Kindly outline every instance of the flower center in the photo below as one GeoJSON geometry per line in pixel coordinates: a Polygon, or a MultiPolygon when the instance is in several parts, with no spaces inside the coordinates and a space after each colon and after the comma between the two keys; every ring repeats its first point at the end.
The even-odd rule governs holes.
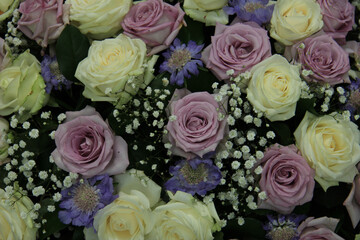
{"type": "Polygon", "coordinates": [[[191,54],[188,50],[184,49],[182,50],[175,50],[168,61],[168,66],[173,69],[176,70],[181,70],[191,59],[191,54]]]}
{"type": "Polygon", "coordinates": [[[285,227],[281,227],[275,228],[270,232],[268,234],[271,238],[269,239],[276,240],[290,240],[294,238],[297,234],[296,230],[294,228],[287,226],[283,226],[285,227]]]}
{"type": "Polygon", "coordinates": [[[94,211],[99,201],[99,196],[98,196],[96,188],[87,184],[80,184],[75,190],[74,198],[73,199],[75,204],[81,211],[86,212],[90,212],[94,211]]]}
{"type": "Polygon", "coordinates": [[[254,3],[250,2],[245,4],[244,8],[246,11],[251,13],[260,8],[264,8],[264,6],[260,3],[254,3]]]}
{"type": "Polygon", "coordinates": [[[187,163],[185,163],[185,164],[180,170],[180,171],[185,179],[188,183],[193,185],[198,184],[203,181],[206,181],[207,175],[208,177],[208,172],[204,164],[200,164],[196,167],[198,168],[193,169],[191,165],[187,163]]]}
{"type": "Polygon", "coordinates": [[[349,99],[349,103],[358,110],[359,110],[360,106],[360,94],[359,90],[355,90],[357,91],[353,91],[350,96],[349,99]]]}

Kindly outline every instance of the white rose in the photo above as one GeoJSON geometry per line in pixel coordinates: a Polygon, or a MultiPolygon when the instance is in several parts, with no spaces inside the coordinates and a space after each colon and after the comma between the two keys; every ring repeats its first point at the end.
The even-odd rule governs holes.
{"type": "Polygon", "coordinates": [[[228,22],[228,15],[224,12],[223,7],[227,4],[228,0],[185,0],[184,3],[184,10],[186,13],[188,15],[193,19],[197,21],[203,22],[208,26],[215,26],[217,22],[223,24],[227,24],[228,22]]]}
{"type": "Polygon", "coordinates": [[[271,20],[271,26],[270,33],[271,37],[272,37],[285,45],[290,45],[313,34],[322,29],[323,25],[321,10],[319,4],[314,0],[277,0],[275,5],[271,20]]]}
{"type": "Polygon", "coordinates": [[[3,189],[0,189],[0,239],[5,240],[35,240],[36,236],[37,228],[35,228],[33,220],[31,219],[29,215],[24,219],[20,216],[22,212],[27,213],[32,210],[34,205],[30,199],[26,196],[22,196],[16,193],[10,197],[7,195],[3,189]]]}
{"type": "Polygon", "coordinates": [[[138,240],[143,240],[148,238],[144,237],[153,229],[154,223],[154,217],[151,212],[149,199],[142,193],[136,190],[132,190],[129,195],[120,191],[118,198],[104,208],[98,211],[95,216],[93,225],[97,233],[97,237],[91,229],[84,230],[86,240],[92,239],[111,240],[118,239],[127,240],[125,239],[138,240]]]}
{"type": "Polygon", "coordinates": [[[201,202],[194,199],[190,194],[179,191],[177,191],[175,195],[170,194],[171,201],[164,205],[157,207],[154,211],[157,216],[157,220],[154,229],[151,233],[149,239],[156,240],[171,240],[175,239],[192,240],[208,240],[213,239],[212,232],[220,229],[219,228],[219,222],[220,220],[217,214],[213,203],[209,204],[208,206],[201,202]]]}
{"type": "Polygon", "coordinates": [[[139,39],[133,39],[121,33],[117,38],[111,39],[106,39],[102,41],[94,41],[89,49],[88,56],[78,64],[75,76],[85,85],[85,89],[83,95],[93,101],[107,101],[115,104],[119,107],[126,103],[138,92],[139,88],[145,88],[151,81],[155,77],[152,73],[154,64],[156,63],[158,56],[147,57],[146,54],[147,49],[145,43],[139,39]]]}
{"type": "Polygon", "coordinates": [[[9,124],[7,120],[5,118],[1,117],[0,118],[0,165],[5,162],[6,159],[7,161],[8,151],[8,146],[9,146],[7,142],[7,135],[9,128],[9,124]]]}
{"type": "Polygon", "coordinates": [[[70,12],[70,16],[71,24],[75,25],[82,33],[87,35],[92,38],[97,39],[102,39],[113,36],[121,29],[121,23],[124,17],[128,12],[132,4],[132,0],[67,0],[66,3],[71,5],[70,12]]]}
{"type": "Polygon", "coordinates": [[[307,112],[300,124],[294,133],[296,143],[302,154],[309,164],[315,171],[316,175],[315,178],[323,188],[326,191],[328,187],[338,185],[338,182],[344,182],[351,183],[358,172],[356,165],[360,160],[360,133],[356,124],[350,121],[342,120],[336,120],[334,116],[327,115],[319,117],[307,112]]]}
{"type": "Polygon", "coordinates": [[[289,119],[295,115],[296,104],[300,97],[301,91],[301,80],[299,71],[300,67],[289,64],[285,58],[279,55],[274,55],[255,65],[251,70],[252,76],[247,89],[247,97],[250,103],[258,110],[264,112],[267,118],[271,121],[283,121],[289,119]]]}

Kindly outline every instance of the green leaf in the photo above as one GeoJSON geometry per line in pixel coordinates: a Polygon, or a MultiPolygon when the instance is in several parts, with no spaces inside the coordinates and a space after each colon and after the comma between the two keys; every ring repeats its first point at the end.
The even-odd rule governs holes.
{"type": "Polygon", "coordinates": [[[306,111],[310,111],[309,112],[314,114],[317,116],[321,115],[314,109],[314,104],[316,100],[317,99],[313,98],[311,99],[300,99],[297,103],[296,112],[295,116],[303,118],[302,117],[305,115],[306,111]]]}
{"type": "Polygon", "coordinates": [[[245,218],[245,223],[241,226],[238,225],[237,220],[232,220],[228,221],[226,227],[222,229],[223,232],[227,239],[231,238],[246,239],[257,240],[261,240],[265,239],[265,235],[266,233],[263,229],[263,224],[261,221],[254,218],[245,218]]]}
{"type": "Polygon", "coordinates": [[[215,233],[214,234],[214,240],[223,240],[224,239],[224,235],[223,232],[217,232],[215,233]]]}
{"type": "Polygon", "coordinates": [[[40,234],[40,240],[45,239],[53,234],[58,232],[67,227],[68,226],[64,224],[59,220],[58,215],[59,208],[57,203],[55,212],[48,212],[47,210],[47,206],[50,205],[55,205],[52,199],[43,199],[40,203],[42,207],[39,212],[40,216],[40,219],[45,219],[48,221],[44,224],[43,224],[39,232],[40,234]],[[43,230],[47,230],[44,234],[43,230]]]}
{"type": "Polygon", "coordinates": [[[324,191],[322,187],[321,188],[317,182],[314,191],[313,201],[319,205],[328,208],[333,208],[341,206],[348,195],[350,191],[351,185],[343,183],[340,183],[339,186],[335,186],[328,188],[326,192],[324,191]]]}
{"type": "Polygon", "coordinates": [[[205,28],[204,24],[200,22],[192,20],[190,17],[186,16],[184,17],[186,24],[187,22],[187,26],[183,26],[177,36],[181,41],[181,42],[186,43],[191,40],[196,42],[197,44],[201,44],[205,42],[205,35],[207,34],[204,34],[205,28]]]}
{"type": "Polygon", "coordinates": [[[200,69],[199,70],[199,75],[197,76],[193,76],[189,79],[186,79],[185,81],[186,87],[189,91],[194,92],[206,91],[210,93],[213,93],[212,85],[213,83],[218,81],[216,77],[210,72],[208,71],[204,71],[200,69]]]}
{"type": "Polygon", "coordinates": [[[82,34],[77,28],[71,25],[67,25],[61,34],[57,41],[56,48],[56,53],[57,59],[61,73],[69,80],[76,81],[76,79],[74,76],[78,63],[82,60],[87,56],[90,45],[87,37],[82,34]]]}
{"type": "Polygon", "coordinates": [[[292,137],[292,133],[289,128],[288,125],[283,122],[269,122],[270,125],[274,130],[277,136],[280,138],[279,141],[280,144],[285,146],[289,145],[293,143],[292,137]]]}

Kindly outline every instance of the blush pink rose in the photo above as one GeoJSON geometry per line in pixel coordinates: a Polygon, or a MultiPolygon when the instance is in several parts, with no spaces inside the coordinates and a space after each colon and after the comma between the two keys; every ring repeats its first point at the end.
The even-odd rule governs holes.
{"type": "Polygon", "coordinates": [[[63,0],[26,0],[20,4],[19,10],[22,15],[18,23],[18,27],[25,35],[31,39],[35,40],[38,44],[45,48],[49,44],[54,42],[60,35],[62,31],[69,22],[70,4],[63,4],[63,0]]]}
{"type": "Polygon", "coordinates": [[[160,0],[146,0],[148,1],[140,2],[132,6],[130,10],[125,17],[122,23],[122,27],[125,34],[133,38],[139,38],[143,40],[148,47],[152,48],[148,55],[155,54],[169,47],[172,42],[177,35],[184,23],[184,12],[180,7],[179,3],[173,6],[160,0]]]}
{"type": "MultiPolygon", "coordinates": [[[[223,139],[227,126],[226,118],[220,121],[218,118],[219,110],[224,114],[226,109],[222,109],[219,105],[219,103],[214,100],[214,96],[206,92],[200,92],[192,93],[185,89],[177,90],[176,89],[167,109],[167,112],[170,119],[166,127],[169,133],[165,136],[165,142],[170,142],[172,146],[171,150],[173,154],[190,159],[197,156],[202,157],[207,153],[215,151],[219,143],[223,139]]],[[[227,105],[224,101],[223,107],[227,105]]]]}
{"type": "Polygon", "coordinates": [[[334,85],[342,83],[350,83],[348,72],[350,68],[349,54],[335,41],[327,34],[323,34],[315,37],[310,37],[292,46],[291,50],[287,49],[285,55],[288,59],[291,58],[297,63],[301,63],[302,69],[311,70],[312,73],[304,77],[307,81],[312,82],[327,83],[331,85],[334,85]]]}
{"type": "Polygon", "coordinates": [[[331,36],[341,44],[345,44],[345,38],[347,34],[352,28],[355,22],[354,18],[355,16],[355,7],[347,0],[317,0],[320,6],[323,17],[324,26],[323,27],[323,31],[324,31],[331,36]]]}
{"type": "Polygon", "coordinates": [[[312,240],[316,239],[321,240],[345,240],[334,232],[335,229],[339,221],[338,219],[325,217],[314,219],[314,217],[309,217],[303,221],[297,229],[300,234],[300,236],[299,240],[312,240]]]}
{"type": "Polygon", "coordinates": [[[296,205],[301,205],[312,200],[315,181],[314,182],[315,171],[311,169],[306,160],[301,156],[300,152],[294,145],[286,146],[282,146],[277,143],[266,150],[261,161],[261,165],[263,169],[259,184],[262,191],[265,191],[267,195],[267,199],[263,201],[259,200],[259,208],[274,210],[283,214],[290,214],[296,205]]]}
{"type": "Polygon", "coordinates": [[[351,220],[354,229],[357,226],[360,220],[360,174],[358,174],[355,178],[353,182],[351,191],[346,199],[343,204],[346,208],[351,220]]]}
{"type": "Polygon", "coordinates": [[[51,154],[57,166],[63,170],[80,174],[87,178],[92,177],[96,175],[103,174],[115,175],[124,172],[129,164],[127,146],[127,144],[122,137],[114,135],[108,124],[104,121],[100,115],[93,107],[88,106],[80,111],[70,112],[66,112],[66,121],[59,125],[55,133],[55,138],[56,148],[51,154]]]}
{"type": "Polygon", "coordinates": [[[269,38],[266,31],[255,23],[236,23],[230,26],[223,25],[218,23],[215,30],[215,35],[211,37],[211,44],[203,50],[201,59],[219,80],[226,80],[230,78],[226,73],[229,70],[234,70],[234,75],[250,70],[256,64],[271,56],[271,48],[269,38]]]}

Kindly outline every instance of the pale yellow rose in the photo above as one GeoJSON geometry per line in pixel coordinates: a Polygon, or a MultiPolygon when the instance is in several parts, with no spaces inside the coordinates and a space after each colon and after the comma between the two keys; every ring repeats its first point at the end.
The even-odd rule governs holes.
{"type": "Polygon", "coordinates": [[[9,123],[5,118],[1,117],[0,118],[0,166],[4,163],[10,160],[6,157],[8,157],[8,149],[9,145],[7,142],[7,135],[9,128],[9,123]]]}
{"type": "Polygon", "coordinates": [[[18,7],[20,0],[1,0],[0,3],[0,22],[7,18],[12,14],[15,9],[16,8],[18,7]]]}
{"type": "Polygon", "coordinates": [[[159,206],[153,211],[157,216],[157,220],[154,229],[151,233],[149,239],[156,240],[208,240],[213,239],[212,233],[221,229],[219,224],[220,220],[217,214],[213,203],[206,205],[192,197],[190,194],[179,191],[177,191],[175,195],[169,193],[171,200],[167,204],[159,206]]]}
{"type": "Polygon", "coordinates": [[[153,67],[158,57],[156,54],[150,57],[146,57],[146,45],[141,39],[133,39],[121,33],[117,38],[110,39],[106,39],[102,41],[94,41],[89,49],[88,56],[80,62],[75,73],[75,77],[81,81],[85,85],[85,89],[83,95],[93,101],[108,101],[119,107],[126,103],[138,92],[139,88],[145,88],[151,81],[154,77],[153,73],[153,67]]]}
{"type": "Polygon", "coordinates": [[[185,13],[193,19],[204,23],[208,26],[215,26],[217,22],[223,24],[228,24],[228,15],[224,12],[223,7],[227,4],[228,0],[185,0],[183,5],[185,13]]]}
{"type": "Polygon", "coordinates": [[[300,150],[303,156],[314,170],[316,174],[315,178],[322,187],[326,191],[328,187],[338,185],[338,182],[344,182],[351,183],[358,171],[355,165],[360,161],[360,133],[356,124],[350,121],[338,119],[337,120],[336,115],[327,115],[319,117],[307,112],[294,134],[296,140],[296,144],[300,150]]]}
{"type": "Polygon", "coordinates": [[[45,105],[48,96],[45,91],[45,83],[40,73],[41,69],[40,64],[36,58],[27,50],[16,58],[11,65],[7,67],[0,72],[0,115],[5,116],[15,113],[19,110],[21,110],[20,118],[24,120],[30,116],[30,115],[35,113],[45,105]]]}
{"type": "Polygon", "coordinates": [[[70,13],[70,18],[71,24],[75,26],[84,34],[92,38],[97,39],[102,39],[113,36],[122,29],[121,24],[123,19],[128,12],[132,4],[133,0],[67,0],[66,3],[71,4],[70,13]]]}
{"type": "Polygon", "coordinates": [[[270,33],[271,37],[272,37],[285,45],[291,45],[298,41],[307,37],[313,34],[322,29],[323,25],[321,10],[319,4],[314,0],[278,0],[275,5],[271,20],[271,26],[270,33]]]}
{"type": "Polygon", "coordinates": [[[116,239],[127,240],[125,239],[134,240],[140,240],[149,239],[145,237],[153,228],[155,220],[153,215],[151,212],[149,199],[142,193],[136,190],[132,190],[129,195],[120,191],[119,197],[110,204],[96,213],[94,220],[94,227],[97,233],[97,237],[91,229],[84,230],[86,240],[87,239],[91,239],[112,240],[116,239]]]}
{"type": "Polygon", "coordinates": [[[0,239],[5,240],[36,240],[36,235],[37,229],[34,224],[33,220],[31,219],[29,215],[24,219],[21,217],[21,213],[27,213],[32,210],[34,205],[30,199],[26,196],[22,196],[16,193],[11,197],[2,189],[0,189],[0,239]]]}
{"type": "Polygon", "coordinates": [[[265,116],[271,121],[283,121],[289,119],[295,115],[296,104],[300,97],[301,91],[301,80],[299,71],[300,66],[291,65],[285,58],[279,55],[274,55],[255,65],[251,70],[252,76],[246,90],[248,99],[255,109],[265,113],[265,116]]]}

